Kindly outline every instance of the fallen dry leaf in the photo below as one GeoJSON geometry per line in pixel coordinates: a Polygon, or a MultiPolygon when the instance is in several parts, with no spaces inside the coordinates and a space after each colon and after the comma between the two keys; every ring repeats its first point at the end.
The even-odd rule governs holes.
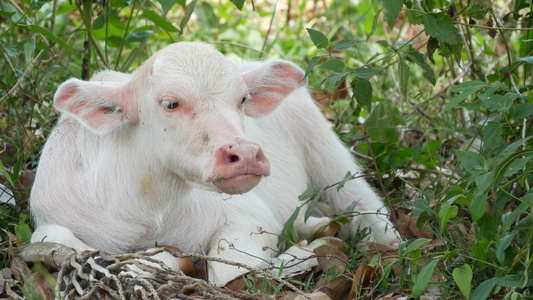
{"type": "Polygon", "coordinates": [[[393,221],[396,225],[397,230],[404,239],[411,239],[426,238],[433,239],[435,235],[425,228],[424,227],[421,231],[417,226],[418,217],[411,216],[401,211],[397,211],[393,216],[393,221]]]}
{"type": "MultiPolygon", "coordinates": [[[[343,300],[347,298],[351,290],[352,284],[351,279],[342,275],[340,275],[322,285],[318,290],[319,291],[324,293],[328,296],[333,300],[343,300]]],[[[317,286],[321,286],[322,278],[317,284],[317,286]]]]}
{"type": "Polygon", "coordinates": [[[346,268],[347,260],[347,256],[341,251],[336,247],[332,245],[323,245],[313,250],[317,257],[319,265],[324,272],[330,272],[335,266],[337,274],[343,274],[346,268]]]}
{"type": "Polygon", "coordinates": [[[318,292],[307,294],[304,296],[300,294],[294,292],[291,292],[287,293],[283,296],[277,299],[280,300],[332,300],[329,296],[322,292],[318,292]]]}
{"type": "Polygon", "coordinates": [[[353,299],[361,296],[363,289],[372,287],[374,282],[376,278],[376,272],[375,268],[367,265],[360,265],[355,273],[353,277],[353,282],[352,287],[348,296],[348,299],[353,299]]]}

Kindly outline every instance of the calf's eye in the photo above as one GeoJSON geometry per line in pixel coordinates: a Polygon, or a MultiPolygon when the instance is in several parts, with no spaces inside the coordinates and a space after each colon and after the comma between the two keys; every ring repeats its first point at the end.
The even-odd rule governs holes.
{"type": "Polygon", "coordinates": [[[162,105],[167,109],[172,110],[177,108],[178,106],[179,108],[179,103],[174,101],[162,101],[162,105]]]}

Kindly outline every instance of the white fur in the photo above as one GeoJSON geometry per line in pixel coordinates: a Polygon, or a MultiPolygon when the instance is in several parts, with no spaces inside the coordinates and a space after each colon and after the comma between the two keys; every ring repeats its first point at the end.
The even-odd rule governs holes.
{"type": "MultiPolygon", "coordinates": [[[[31,242],[54,241],[83,250],[93,248],[116,252],[128,252],[148,249],[156,244],[176,246],[186,252],[204,253],[254,266],[264,266],[264,261],[276,255],[277,235],[258,233],[260,229],[279,235],[285,222],[299,204],[298,196],[312,184],[320,188],[341,180],[347,171],[356,172],[360,171],[349,152],[331,130],[304,86],[303,71],[291,63],[283,61],[248,64],[239,71],[231,62],[210,46],[198,43],[178,43],[163,49],[130,75],[107,71],[95,75],[96,82],[87,82],[71,79],[58,88],[55,106],[64,114],[44,147],[31,197],[31,209],[38,227],[31,242]],[[270,176],[265,178],[248,193],[231,195],[221,193],[213,183],[204,181],[206,172],[213,170],[213,152],[220,146],[237,138],[249,140],[259,144],[270,163],[270,176]],[[179,110],[168,112],[162,108],[161,99],[179,101],[179,110]],[[241,99],[249,93],[253,96],[240,108],[241,99]]],[[[347,183],[341,191],[327,190],[324,195],[335,214],[341,212],[355,200],[359,200],[356,209],[363,212],[387,212],[379,198],[365,180],[357,179],[347,183]]],[[[372,227],[370,240],[389,245],[399,242],[388,218],[371,215],[354,219],[352,227],[372,227]]],[[[224,284],[247,270],[214,263],[209,266],[209,280],[216,284],[224,284]]],[[[327,219],[311,217],[305,225],[302,213],[295,224],[303,239],[307,238],[313,227],[327,219]]]]}

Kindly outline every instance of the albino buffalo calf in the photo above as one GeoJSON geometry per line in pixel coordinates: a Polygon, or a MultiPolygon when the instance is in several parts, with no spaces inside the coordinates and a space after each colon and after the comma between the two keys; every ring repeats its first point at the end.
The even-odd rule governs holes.
{"type": "MultiPolygon", "coordinates": [[[[60,85],[55,95],[55,106],[62,114],[43,150],[30,202],[32,213],[38,227],[32,238],[33,242],[47,241],[61,243],[79,250],[100,249],[112,252],[132,252],[147,249],[157,244],[175,246],[186,252],[203,253],[257,267],[266,267],[264,262],[276,255],[277,236],[299,203],[298,196],[312,184],[320,188],[340,181],[348,171],[360,171],[349,152],[335,135],[307,92],[304,72],[294,64],[280,60],[247,64],[239,69],[219,52],[207,44],[183,42],[171,45],[158,52],[130,75],[105,70],[89,81],[71,79],[60,85]],[[258,227],[273,234],[258,234],[258,227]]],[[[359,226],[371,228],[370,241],[392,246],[399,242],[391,223],[381,213],[387,212],[379,198],[365,180],[359,178],[349,182],[339,191],[330,188],[323,195],[334,213],[339,213],[355,201],[359,201],[355,209],[366,214],[354,217],[351,226],[352,233],[359,226]]],[[[219,285],[224,284],[247,270],[218,263],[209,263],[209,281],[219,285]]],[[[327,217],[312,217],[304,224],[303,213],[294,223],[302,237],[307,238],[319,225],[329,221],[327,217]]]]}

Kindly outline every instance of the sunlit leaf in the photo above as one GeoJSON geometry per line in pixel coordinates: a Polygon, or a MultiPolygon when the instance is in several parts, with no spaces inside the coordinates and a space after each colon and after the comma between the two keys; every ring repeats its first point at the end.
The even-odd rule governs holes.
{"type": "Polygon", "coordinates": [[[166,13],[176,2],[176,0],[158,0],[159,4],[160,3],[164,13],[166,13]]]}
{"type": "Polygon", "coordinates": [[[472,269],[470,265],[466,264],[465,263],[462,267],[456,268],[453,271],[453,278],[463,295],[464,295],[466,299],[470,298],[471,285],[472,277],[472,269]]]}
{"type": "Polygon", "coordinates": [[[243,6],[244,6],[245,0],[230,0],[232,4],[233,3],[237,8],[237,9],[242,10],[243,6]]]}
{"type": "Polygon", "coordinates": [[[393,28],[396,20],[403,6],[403,0],[381,0],[382,3],[385,9],[387,20],[389,27],[393,28]]]}
{"type": "Polygon", "coordinates": [[[498,240],[496,244],[496,257],[499,263],[503,265],[505,262],[505,251],[508,249],[512,242],[514,238],[515,234],[513,233],[508,235],[507,235],[498,240]]]}
{"type": "Polygon", "coordinates": [[[346,67],[344,62],[338,59],[331,59],[319,65],[319,68],[324,69],[330,70],[336,72],[343,72],[345,68],[346,67]]]}
{"type": "Polygon", "coordinates": [[[306,70],[305,77],[307,78],[314,68],[322,58],[322,56],[314,56],[316,57],[312,57],[308,65],[306,70]]]}
{"type": "Polygon", "coordinates": [[[357,78],[354,85],[353,89],[354,93],[354,96],[359,103],[366,106],[368,111],[371,112],[372,110],[372,96],[373,90],[372,85],[368,79],[364,78],[357,78]]]}
{"type": "Polygon", "coordinates": [[[451,17],[443,13],[424,14],[424,26],[426,34],[431,36],[442,42],[448,43],[453,45],[458,43],[460,38],[458,29],[454,27],[454,23],[451,17]]]}
{"type": "Polygon", "coordinates": [[[71,46],[66,43],[60,38],[46,29],[37,25],[29,25],[28,28],[34,32],[39,33],[43,35],[59,45],[59,47],[65,49],[68,53],[72,53],[72,49],[71,46]]]}
{"type": "Polygon", "coordinates": [[[438,262],[439,262],[439,259],[435,259],[427,265],[424,268],[415,278],[414,283],[414,285],[412,289],[412,293],[415,298],[419,298],[422,294],[426,288],[436,267],[438,262]]]}
{"type": "Polygon", "coordinates": [[[314,45],[318,48],[324,48],[328,47],[329,43],[329,41],[327,37],[321,32],[310,28],[307,28],[307,30],[312,40],[314,45]]]}
{"type": "Polygon", "coordinates": [[[398,70],[398,75],[401,93],[404,99],[407,99],[408,81],[409,81],[410,69],[403,59],[399,59],[398,70]]]}
{"type": "Polygon", "coordinates": [[[149,10],[144,10],[142,16],[150,20],[156,25],[160,28],[166,31],[171,32],[176,32],[179,30],[167,20],[154,12],[149,10]]]}
{"type": "Polygon", "coordinates": [[[431,243],[432,240],[431,239],[421,238],[415,240],[408,245],[407,244],[406,252],[409,253],[415,250],[419,250],[427,246],[431,243]]]}
{"type": "Polygon", "coordinates": [[[366,42],[363,40],[341,40],[335,45],[334,50],[338,50],[336,51],[348,49],[357,45],[366,42]]]}
{"type": "Polygon", "coordinates": [[[443,111],[445,112],[450,110],[456,107],[469,96],[477,92],[488,85],[488,83],[480,81],[467,81],[469,82],[462,83],[451,88],[450,87],[450,92],[460,92],[460,94],[451,99],[449,103],[444,107],[443,111]]]}

